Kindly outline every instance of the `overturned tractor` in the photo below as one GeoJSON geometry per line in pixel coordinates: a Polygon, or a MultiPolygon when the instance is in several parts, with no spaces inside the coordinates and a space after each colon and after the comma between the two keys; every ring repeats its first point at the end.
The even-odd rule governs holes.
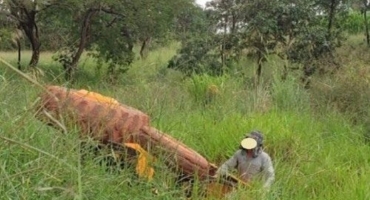
{"type": "Polygon", "coordinates": [[[167,134],[160,131],[150,125],[150,119],[148,115],[134,108],[121,104],[112,98],[84,90],[77,90],[56,86],[48,86],[44,92],[40,95],[41,101],[37,117],[46,123],[56,127],[60,126],[61,119],[67,119],[72,123],[76,124],[81,130],[81,136],[87,136],[92,138],[104,145],[111,144],[117,145],[123,148],[128,148],[133,149],[140,154],[138,155],[136,171],[139,176],[151,179],[154,173],[154,169],[150,165],[150,158],[157,155],[149,155],[148,150],[153,153],[162,152],[173,158],[166,164],[187,180],[195,179],[207,182],[207,187],[210,193],[224,193],[230,190],[237,183],[242,182],[233,176],[227,177],[228,182],[218,183],[213,178],[217,170],[217,166],[211,163],[201,155],[186,145],[167,134]],[[232,184],[228,184],[231,180],[232,184]]]}

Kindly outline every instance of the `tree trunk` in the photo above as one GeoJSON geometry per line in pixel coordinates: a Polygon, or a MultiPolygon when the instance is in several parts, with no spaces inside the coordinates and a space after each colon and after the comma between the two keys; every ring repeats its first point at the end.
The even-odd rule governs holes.
{"type": "Polygon", "coordinates": [[[31,44],[32,54],[32,55],[31,59],[29,63],[29,67],[36,67],[39,61],[40,49],[41,44],[40,44],[38,28],[36,23],[35,20],[36,11],[32,11],[28,13],[27,12],[27,17],[28,17],[26,21],[20,21],[20,25],[24,31],[27,37],[31,44]]]}
{"type": "Polygon", "coordinates": [[[21,41],[23,38],[23,36],[22,27],[18,26],[17,27],[14,32],[13,32],[11,36],[12,42],[13,45],[14,43],[16,47],[18,52],[18,57],[17,64],[18,70],[20,70],[22,69],[21,64],[21,41]]]}
{"type": "Polygon", "coordinates": [[[18,70],[21,70],[22,66],[21,68],[21,41],[23,38],[23,36],[22,27],[18,26],[17,27],[13,33],[11,35],[12,45],[13,43],[16,47],[18,52],[18,57],[17,64],[18,70]]]}
{"type": "Polygon", "coordinates": [[[30,39],[32,50],[32,56],[29,65],[29,67],[36,67],[39,61],[40,51],[40,47],[41,45],[39,39],[38,33],[38,29],[36,25],[37,24],[34,24],[35,30],[36,31],[32,33],[32,37],[30,39]]]}
{"type": "Polygon", "coordinates": [[[21,45],[20,40],[18,37],[16,40],[18,51],[18,62],[17,60],[18,69],[21,70],[21,45]]]}
{"type": "Polygon", "coordinates": [[[235,12],[233,10],[232,15],[232,19],[231,34],[234,35],[237,31],[237,25],[236,27],[237,21],[237,17],[235,12]]]}
{"type": "Polygon", "coordinates": [[[140,51],[140,55],[142,59],[145,59],[148,55],[149,50],[151,41],[151,37],[147,37],[143,40],[142,45],[140,51]]]}
{"type": "Polygon", "coordinates": [[[228,22],[227,17],[224,17],[225,22],[223,28],[223,39],[221,47],[221,58],[222,66],[225,66],[226,60],[226,54],[225,56],[226,52],[225,53],[226,49],[226,42],[227,28],[228,22]]]}
{"type": "Polygon", "coordinates": [[[88,9],[86,12],[82,25],[80,36],[80,39],[77,51],[73,54],[71,62],[67,65],[65,67],[65,79],[68,80],[73,80],[77,65],[82,54],[88,41],[90,32],[91,24],[91,20],[94,14],[95,14],[99,11],[95,9],[88,9]]]}
{"type": "Polygon", "coordinates": [[[364,0],[363,2],[364,4],[364,8],[365,6],[363,13],[364,18],[365,30],[366,38],[367,46],[370,46],[370,40],[369,29],[367,19],[367,9],[368,11],[367,4],[367,0],[364,0]]]}
{"type": "Polygon", "coordinates": [[[329,13],[328,19],[328,23],[327,38],[326,36],[327,41],[330,41],[331,39],[331,34],[334,21],[335,12],[336,4],[336,0],[331,0],[330,8],[329,13]]]}
{"type": "Polygon", "coordinates": [[[259,85],[260,81],[260,79],[262,72],[262,68],[263,56],[260,50],[259,52],[258,50],[257,55],[257,63],[258,67],[257,65],[256,78],[256,86],[259,85]]]}
{"type": "Polygon", "coordinates": [[[37,37],[33,37],[32,41],[31,42],[32,50],[32,54],[31,59],[29,65],[29,67],[36,67],[39,61],[40,53],[40,46],[41,46],[38,36],[37,37]]]}
{"type": "Polygon", "coordinates": [[[132,52],[134,45],[133,39],[130,31],[125,25],[123,28],[122,26],[122,36],[123,36],[127,39],[128,47],[127,45],[128,50],[132,52]]]}

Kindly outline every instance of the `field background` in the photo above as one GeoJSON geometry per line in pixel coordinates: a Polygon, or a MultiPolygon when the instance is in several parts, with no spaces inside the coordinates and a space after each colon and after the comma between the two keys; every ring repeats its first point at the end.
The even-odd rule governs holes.
{"type": "MultiPolygon", "coordinates": [[[[175,43],[152,52],[146,60],[137,59],[130,70],[115,85],[105,81],[105,66],[98,66],[94,60],[85,55],[80,62],[77,80],[73,85],[64,82],[62,67],[52,59],[53,52],[42,52],[37,77],[35,71],[27,70],[26,74],[44,85],[51,84],[94,91],[115,98],[120,102],[136,108],[148,114],[151,118],[151,125],[183,142],[217,165],[229,158],[238,147],[239,140],[248,132],[257,129],[264,133],[266,150],[272,157],[276,172],[276,180],[268,194],[261,191],[257,182],[250,190],[238,189],[235,199],[265,199],[370,199],[370,155],[368,118],[370,93],[369,89],[370,79],[369,64],[370,58],[363,43],[363,35],[351,38],[339,51],[344,67],[334,74],[326,77],[313,76],[311,89],[304,89],[300,83],[298,74],[290,73],[285,82],[280,79],[282,61],[272,57],[264,65],[261,84],[255,85],[254,75],[255,67],[252,61],[244,60],[235,67],[235,73],[219,77],[201,76],[186,78],[179,72],[167,69],[167,62],[175,53],[179,45],[175,43]],[[215,84],[217,90],[209,100],[206,89],[215,84]]],[[[107,172],[106,167],[99,165],[92,159],[82,163],[80,156],[80,146],[77,127],[69,130],[67,135],[48,126],[35,119],[34,103],[41,89],[0,63],[0,183],[0,199],[185,199],[182,188],[173,183],[175,175],[160,163],[156,163],[156,172],[153,182],[137,179],[131,167],[120,171],[107,172]]],[[[16,52],[0,52],[0,58],[16,65],[16,52]]],[[[23,52],[23,61],[25,65],[30,59],[30,52],[23,52]]],[[[201,199],[195,191],[194,199],[201,199]]],[[[202,185],[196,185],[195,190],[200,190],[202,185]]]]}

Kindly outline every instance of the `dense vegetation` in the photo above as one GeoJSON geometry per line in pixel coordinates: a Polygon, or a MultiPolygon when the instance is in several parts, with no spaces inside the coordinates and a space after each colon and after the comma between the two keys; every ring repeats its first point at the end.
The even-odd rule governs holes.
{"type": "MultiPolygon", "coordinates": [[[[290,0],[250,1],[249,5],[240,1],[211,1],[208,6],[214,8],[204,10],[185,0],[137,1],[65,1],[1,1],[0,58],[18,67],[22,72],[16,72],[0,62],[0,180],[0,196],[9,199],[184,199],[183,189],[174,184],[174,175],[160,163],[156,163],[156,174],[152,182],[135,178],[134,169],[129,167],[119,171],[107,171],[106,167],[96,164],[96,157],[82,161],[77,127],[69,129],[66,135],[34,119],[34,104],[41,89],[18,74],[22,73],[42,84],[53,84],[92,90],[115,98],[123,103],[139,109],[151,116],[153,126],[179,139],[217,165],[226,160],[238,146],[238,142],[248,130],[259,129],[266,135],[266,150],[272,156],[276,170],[276,180],[269,193],[263,193],[256,182],[249,191],[241,189],[236,192],[240,199],[261,199],[261,195],[268,199],[369,199],[370,143],[370,94],[369,47],[366,10],[369,6],[361,1],[312,1],[299,0],[291,4],[290,0]],[[15,32],[24,35],[23,39],[12,41],[15,32]],[[15,50],[22,48],[20,61],[15,50]]],[[[200,183],[194,190],[203,188],[200,183]]]]}

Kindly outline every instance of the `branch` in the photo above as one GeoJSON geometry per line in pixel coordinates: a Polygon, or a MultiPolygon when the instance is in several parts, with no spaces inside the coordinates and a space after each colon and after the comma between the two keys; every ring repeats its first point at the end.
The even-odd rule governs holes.
{"type": "Polygon", "coordinates": [[[111,9],[103,8],[100,9],[100,10],[108,14],[111,14],[116,15],[122,17],[126,17],[124,14],[120,13],[117,12],[111,9]]]}
{"type": "Polygon", "coordinates": [[[46,5],[42,8],[38,10],[35,10],[36,14],[37,13],[47,10],[47,9],[57,5],[57,3],[53,4],[48,4],[46,5]]]}
{"type": "Polygon", "coordinates": [[[117,17],[115,17],[112,21],[107,24],[106,27],[107,28],[111,27],[117,20],[117,17]]]}
{"type": "Polygon", "coordinates": [[[53,1],[45,3],[42,4],[42,8],[38,9],[40,10],[34,10],[37,12],[41,12],[53,7],[60,7],[64,8],[62,7],[69,9],[71,8],[71,5],[65,2],[56,0],[57,1],[53,1]]]}

